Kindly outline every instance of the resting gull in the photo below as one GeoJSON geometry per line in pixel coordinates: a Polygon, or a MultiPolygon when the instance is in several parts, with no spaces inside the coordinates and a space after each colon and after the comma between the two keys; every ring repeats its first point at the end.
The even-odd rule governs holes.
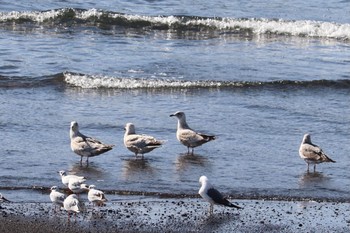
{"type": "Polygon", "coordinates": [[[50,195],[49,194],[50,198],[50,199],[55,207],[55,212],[56,210],[57,205],[59,207],[63,207],[63,203],[65,198],[65,194],[62,193],[58,191],[58,187],[56,186],[52,186],[50,190],[51,190],[50,195]]]}
{"type": "Polygon", "coordinates": [[[94,206],[104,206],[107,199],[105,197],[104,192],[100,191],[101,190],[96,189],[95,185],[90,185],[89,188],[88,196],[88,200],[93,203],[94,206]]]}
{"type": "Polygon", "coordinates": [[[131,151],[134,152],[136,157],[139,153],[142,155],[142,159],[144,154],[150,152],[155,149],[161,146],[164,142],[157,139],[151,136],[146,135],[142,135],[136,134],[134,124],[130,123],[127,123],[125,127],[124,142],[125,147],[131,151]]]}
{"type": "Polygon", "coordinates": [[[334,163],[335,161],[329,158],[323,151],[320,147],[314,144],[312,144],[310,134],[305,134],[299,149],[299,154],[302,159],[307,163],[307,171],[309,171],[309,165],[312,164],[314,165],[314,173],[316,170],[316,164],[322,163],[325,162],[332,162],[334,163]]]}
{"type": "Polygon", "coordinates": [[[86,178],[82,176],[79,176],[71,174],[68,175],[65,171],[61,170],[60,172],[59,170],[59,173],[61,177],[62,183],[66,186],[68,187],[69,180],[72,178],[80,180],[83,182],[86,181],[86,178]]]}
{"type": "Polygon", "coordinates": [[[190,148],[193,148],[191,153],[192,155],[194,151],[194,147],[196,147],[215,139],[215,136],[211,135],[208,135],[196,132],[189,127],[186,121],[186,117],[184,112],[179,111],[175,113],[170,115],[170,117],[174,116],[178,118],[177,132],[176,134],[177,138],[183,145],[187,146],[188,150],[188,155],[190,152],[190,148]]]}
{"type": "Polygon", "coordinates": [[[71,121],[70,132],[71,148],[73,152],[82,157],[81,158],[80,162],[82,165],[82,161],[83,157],[87,157],[86,161],[88,165],[88,161],[89,157],[93,157],[99,155],[108,151],[112,149],[114,145],[111,145],[105,144],[96,139],[86,136],[79,132],[79,127],[77,122],[73,121],[72,123],[71,121]]]}
{"type": "Polygon", "coordinates": [[[238,209],[242,209],[242,208],[238,206],[233,204],[230,202],[225,198],[223,196],[218,190],[214,188],[212,184],[210,184],[207,177],[205,176],[201,176],[199,180],[200,185],[201,183],[201,188],[200,188],[198,193],[199,193],[201,197],[210,203],[210,211],[209,209],[210,216],[213,212],[213,208],[214,204],[227,206],[229,207],[233,207],[238,209]]]}

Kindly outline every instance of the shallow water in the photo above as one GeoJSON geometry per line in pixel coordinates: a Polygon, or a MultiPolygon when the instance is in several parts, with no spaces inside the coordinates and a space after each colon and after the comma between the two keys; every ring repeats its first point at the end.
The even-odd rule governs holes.
{"type": "MultiPolygon", "coordinates": [[[[98,188],[111,191],[123,190],[183,194],[197,194],[199,176],[206,175],[224,194],[247,197],[267,196],[346,199],[350,190],[348,168],[350,108],[349,51],[350,26],[346,22],[347,7],[341,2],[334,3],[325,13],[325,8],[316,7],[318,0],[285,8],[285,2],[240,4],[222,1],[197,8],[198,4],[186,5],[170,1],[162,1],[159,5],[149,2],[124,2],[102,1],[97,5],[93,3],[49,2],[39,6],[33,2],[20,4],[6,2],[0,16],[0,92],[0,127],[2,134],[0,165],[0,190],[11,195],[11,188],[27,189],[33,186],[49,187],[56,185],[62,187],[57,171],[62,170],[87,176],[89,184],[95,184],[98,188]],[[82,133],[116,145],[112,151],[91,159],[89,167],[79,165],[80,158],[71,152],[69,142],[69,123],[74,120],[79,122],[82,133]],[[170,118],[170,114],[180,110],[185,111],[190,127],[217,135],[217,140],[196,148],[194,156],[186,156],[187,149],[176,140],[176,119],[170,118]],[[134,122],[138,133],[148,134],[167,141],[163,147],[145,155],[145,160],[137,160],[123,145],[124,124],[134,122]],[[318,164],[316,173],[306,174],[306,164],[299,158],[298,149],[304,133],[311,133],[313,142],[321,146],[337,164],[318,164]],[[53,10],[79,6],[79,10],[53,10]],[[307,15],[303,13],[312,7],[313,11],[307,15]]],[[[32,198],[20,196],[23,200],[32,198]]]]}

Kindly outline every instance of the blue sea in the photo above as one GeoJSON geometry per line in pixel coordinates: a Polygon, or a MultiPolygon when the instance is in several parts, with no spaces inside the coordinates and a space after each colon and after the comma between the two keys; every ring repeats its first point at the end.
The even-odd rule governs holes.
{"type": "Polygon", "coordinates": [[[323,1],[318,0],[302,1],[176,1],[172,0],[100,1],[5,0],[0,2],[0,191],[10,199],[18,201],[49,201],[46,191],[41,195],[37,190],[47,190],[54,185],[64,188],[57,171],[61,170],[88,177],[87,182],[109,193],[120,193],[179,196],[197,194],[199,187],[198,178],[204,174],[221,192],[234,198],[348,200],[350,191],[350,26],[349,18],[350,4],[349,0],[323,1]],[[69,128],[71,121],[78,121],[82,133],[116,146],[113,150],[91,159],[89,166],[80,166],[80,158],[70,150],[69,128]],[[177,120],[168,116],[177,111],[185,111],[189,125],[198,131],[216,135],[217,139],[195,149],[194,156],[186,155],[187,149],[176,140],[177,120]],[[135,123],[137,133],[151,135],[166,142],[162,147],[146,154],[144,160],[138,159],[123,146],[124,125],[129,122],[135,123]],[[319,145],[336,163],[318,164],[316,172],[306,173],[306,163],[299,158],[298,149],[305,132],[311,134],[313,143],[319,145]]]}

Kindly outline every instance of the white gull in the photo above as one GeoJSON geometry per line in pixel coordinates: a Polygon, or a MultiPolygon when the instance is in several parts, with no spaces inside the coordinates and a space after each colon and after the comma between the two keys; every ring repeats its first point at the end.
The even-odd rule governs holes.
{"type": "Polygon", "coordinates": [[[73,178],[72,178],[70,179],[69,180],[68,187],[72,192],[76,194],[80,194],[81,193],[89,190],[88,185],[84,183],[85,182],[79,179],[73,178]]]}
{"type": "Polygon", "coordinates": [[[62,207],[63,207],[63,203],[65,198],[65,194],[62,193],[58,191],[58,187],[56,186],[52,186],[50,190],[51,190],[50,195],[49,194],[50,199],[55,207],[55,212],[56,210],[57,205],[59,208],[62,207]]]}
{"type": "Polygon", "coordinates": [[[59,170],[59,173],[61,177],[62,183],[66,186],[68,187],[69,180],[72,178],[77,179],[83,182],[86,181],[86,178],[82,176],[79,176],[71,174],[67,174],[65,171],[61,170],[60,172],[59,170]]]}
{"type": "Polygon", "coordinates": [[[70,213],[74,213],[75,217],[77,212],[78,214],[84,210],[84,205],[78,198],[76,194],[71,194],[64,200],[63,205],[64,209],[68,212],[68,222],[70,218],[70,213]]]}
{"type": "Polygon", "coordinates": [[[93,203],[94,206],[104,206],[107,200],[103,191],[96,189],[95,185],[90,185],[89,188],[88,196],[88,200],[93,203]]]}

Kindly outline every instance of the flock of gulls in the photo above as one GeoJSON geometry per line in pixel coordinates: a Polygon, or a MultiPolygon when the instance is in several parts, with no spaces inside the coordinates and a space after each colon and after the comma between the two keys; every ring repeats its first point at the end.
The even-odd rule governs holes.
{"type": "MultiPolygon", "coordinates": [[[[85,177],[69,174],[64,171],[59,172],[63,185],[68,188],[71,194],[68,196],[60,192],[57,186],[51,186],[50,198],[53,204],[58,207],[63,208],[68,212],[68,220],[71,212],[75,214],[85,210],[85,204],[79,199],[79,195],[84,192],[88,192],[88,200],[95,206],[104,206],[107,200],[103,191],[96,189],[95,185],[87,185],[85,177]]],[[[94,138],[86,136],[79,131],[79,127],[77,121],[72,121],[70,127],[71,150],[81,157],[80,164],[85,156],[87,165],[89,161],[89,157],[97,156],[113,149],[113,145],[105,144],[94,138]]],[[[176,136],[179,142],[187,147],[189,156],[194,154],[194,148],[216,139],[214,135],[209,135],[197,132],[189,127],[186,121],[186,117],[184,112],[179,111],[169,115],[178,119],[176,136]]],[[[164,142],[148,135],[140,134],[136,134],[135,126],[131,123],[127,123],[125,127],[124,142],[125,147],[135,154],[136,159],[140,153],[143,159],[145,153],[146,154],[162,146],[164,142]]],[[[299,155],[307,164],[308,173],[310,164],[314,166],[314,173],[317,164],[325,162],[336,162],[325,154],[320,147],[312,143],[310,134],[305,134],[299,149],[299,155]]],[[[203,199],[210,203],[209,214],[213,214],[213,205],[221,205],[238,209],[242,208],[230,202],[211,184],[206,176],[200,176],[199,181],[201,186],[198,193],[203,199]]],[[[0,192],[0,202],[10,202],[0,192]]]]}

